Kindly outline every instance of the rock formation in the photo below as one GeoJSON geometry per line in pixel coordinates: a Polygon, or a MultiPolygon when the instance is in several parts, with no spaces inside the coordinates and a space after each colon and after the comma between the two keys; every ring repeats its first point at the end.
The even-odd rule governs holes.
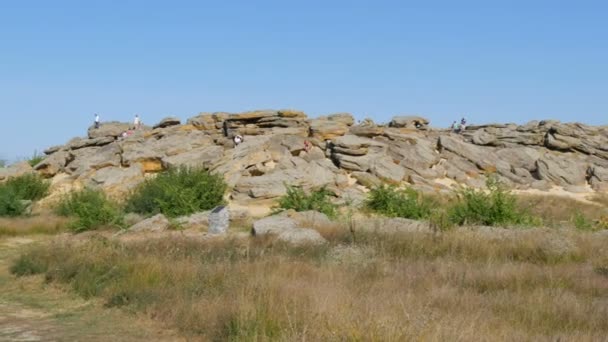
{"type": "Polygon", "coordinates": [[[223,175],[229,185],[231,200],[245,204],[255,201],[272,201],[286,193],[286,186],[295,185],[310,189],[327,188],[339,198],[361,198],[369,188],[384,183],[412,186],[423,191],[444,191],[448,183],[454,182],[475,187],[483,187],[488,174],[495,174],[504,182],[517,189],[548,189],[557,185],[573,192],[588,187],[598,191],[608,191],[608,127],[593,127],[578,123],[563,123],[555,121],[533,121],[524,125],[496,124],[469,127],[460,134],[428,128],[428,120],[420,117],[396,117],[387,125],[379,125],[368,119],[356,125],[351,114],[342,113],[311,119],[299,110],[262,110],[240,113],[202,113],[182,123],[178,118],[170,117],[151,127],[143,127],[124,137],[122,133],[132,128],[130,124],[115,122],[103,123],[99,129],[89,128],[87,137],[74,138],[62,146],[51,147],[45,151],[46,158],[32,169],[22,164],[1,170],[0,180],[25,172],[37,172],[53,181],[53,186],[64,188],[67,183],[76,188],[86,186],[101,188],[113,197],[121,198],[148,176],[168,168],[182,165],[203,167],[223,175]],[[244,142],[235,147],[231,138],[237,134],[244,136],[244,142]]]}

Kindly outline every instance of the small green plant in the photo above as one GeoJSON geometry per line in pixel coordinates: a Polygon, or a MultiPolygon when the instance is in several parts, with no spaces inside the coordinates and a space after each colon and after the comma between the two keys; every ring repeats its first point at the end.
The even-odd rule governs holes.
{"type": "Polygon", "coordinates": [[[37,150],[36,152],[35,150],[33,154],[28,160],[29,165],[33,167],[41,162],[45,158],[44,155],[38,154],[37,150]]]}
{"type": "Polygon", "coordinates": [[[593,222],[585,217],[586,216],[579,211],[575,212],[571,220],[577,230],[594,230],[594,226],[593,222]]]}
{"type": "Polygon", "coordinates": [[[5,183],[0,184],[0,216],[20,216],[26,214],[28,205],[27,201],[33,201],[38,200],[46,196],[48,193],[50,185],[48,181],[35,174],[26,174],[21,176],[8,179],[5,183]]]}
{"type": "Polygon", "coordinates": [[[119,208],[112,202],[108,199],[102,191],[90,189],[87,188],[76,192],[72,192],[61,200],[57,208],[58,215],[73,217],[76,219],[68,226],[73,230],[77,232],[85,231],[95,229],[104,226],[121,226],[123,221],[123,215],[119,208]]]}
{"type": "Polygon", "coordinates": [[[184,167],[170,169],[151,179],[146,181],[134,191],[125,204],[126,211],[149,215],[161,213],[169,217],[177,217],[211,209],[223,203],[223,197],[227,187],[222,175],[211,174],[208,170],[184,167]]]}
{"type": "Polygon", "coordinates": [[[367,207],[374,211],[390,217],[400,217],[414,219],[422,219],[427,218],[431,215],[432,201],[428,198],[422,196],[415,190],[410,188],[404,189],[398,189],[392,186],[383,185],[370,190],[369,197],[367,203],[367,207]]]}
{"type": "Polygon", "coordinates": [[[331,193],[324,187],[315,191],[311,191],[308,195],[301,187],[287,186],[287,191],[286,195],[280,198],[278,202],[278,207],[282,209],[292,209],[298,211],[303,211],[314,210],[323,213],[329,217],[334,218],[337,213],[337,206],[330,201],[330,197],[331,193]]]}
{"type": "Polygon", "coordinates": [[[457,199],[455,204],[453,204],[449,211],[450,221],[458,225],[472,224],[493,225],[516,224],[532,224],[536,221],[529,215],[518,208],[516,198],[499,180],[494,177],[489,177],[486,183],[487,192],[469,188],[463,188],[457,191],[457,199]]]}

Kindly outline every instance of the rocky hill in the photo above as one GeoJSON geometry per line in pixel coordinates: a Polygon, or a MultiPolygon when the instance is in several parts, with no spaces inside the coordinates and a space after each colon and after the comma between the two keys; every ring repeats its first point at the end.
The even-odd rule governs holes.
{"type": "MultiPolygon", "coordinates": [[[[286,185],[295,185],[310,189],[324,186],[333,191],[339,200],[361,201],[368,188],[381,183],[406,184],[426,192],[446,191],[454,183],[483,188],[487,174],[494,173],[513,188],[547,190],[559,186],[571,192],[608,191],[608,127],[594,127],[576,123],[562,123],[555,121],[533,121],[524,125],[496,124],[469,127],[460,134],[429,128],[427,119],[417,117],[396,117],[388,124],[376,124],[368,118],[357,124],[350,114],[343,113],[310,119],[303,112],[292,110],[263,110],[236,114],[226,113],[202,113],[182,123],[176,118],[167,118],[152,127],[143,127],[124,138],[121,133],[130,130],[130,124],[115,122],[102,123],[98,129],[89,128],[87,137],[73,138],[64,145],[48,148],[45,159],[33,167],[34,171],[52,180],[52,192],[56,195],[68,190],[88,186],[100,188],[118,199],[149,176],[170,167],[179,165],[202,166],[223,175],[229,185],[231,202],[246,205],[269,203],[286,192],[286,185]],[[244,142],[235,147],[232,138],[236,134],[244,136],[244,142]],[[306,149],[305,140],[313,147],[306,149]]],[[[27,164],[18,164],[0,171],[0,180],[31,170],[27,164]]]]}

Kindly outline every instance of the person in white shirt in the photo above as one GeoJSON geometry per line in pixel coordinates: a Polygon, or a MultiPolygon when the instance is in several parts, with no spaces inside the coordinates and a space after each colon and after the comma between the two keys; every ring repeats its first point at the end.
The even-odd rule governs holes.
{"type": "Polygon", "coordinates": [[[141,121],[138,115],[136,113],[134,120],[134,127],[135,129],[139,129],[141,125],[141,121]]]}
{"type": "Polygon", "coordinates": [[[234,141],[235,147],[239,145],[243,140],[242,136],[241,135],[237,135],[234,137],[234,141]]]}
{"type": "Polygon", "coordinates": [[[94,119],[95,128],[98,129],[100,125],[100,119],[98,114],[95,114],[95,121],[94,119]]]}

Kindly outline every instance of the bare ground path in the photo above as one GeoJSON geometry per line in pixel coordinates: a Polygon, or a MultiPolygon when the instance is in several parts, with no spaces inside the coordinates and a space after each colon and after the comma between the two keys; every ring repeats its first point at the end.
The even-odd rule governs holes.
{"type": "Polygon", "coordinates": [[[159,323],[116,309],[104,308],[102,304],[96,301],[85,300],[55,285],[46,284],[41,276],[34,276],[18,278],[9,273],[10,262],[33,243],[39,243],[48,237],[0,238],[0,341],[168,341],[181,341],[177,334],[159,327],[159,323]]]}

